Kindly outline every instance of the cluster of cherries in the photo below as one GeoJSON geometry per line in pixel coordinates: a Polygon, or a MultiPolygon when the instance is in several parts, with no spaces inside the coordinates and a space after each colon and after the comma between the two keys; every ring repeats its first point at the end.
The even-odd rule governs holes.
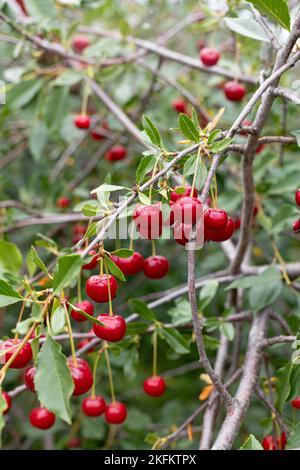
{"type": "MultiPolygon", "coordinates": [[[[300,232],[300,218],[293,223],[293,229],[295,233],[296,233],[300,232]]],[[[300,188],[296,190],[295,195],[295,201],[297,206],[300,207],[300,188]]]]}

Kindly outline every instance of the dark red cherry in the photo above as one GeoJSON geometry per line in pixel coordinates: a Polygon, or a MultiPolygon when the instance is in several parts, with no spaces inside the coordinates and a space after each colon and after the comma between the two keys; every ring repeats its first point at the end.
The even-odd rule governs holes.
{"type": "Polygon", "coordinates": [[[226,226],[222,229],[218,230],[214,229],[210,229],[205,227],[205,239],[208,240],[216,242],[223,242],[231,238],[234,232],[235,228],[235,226],[233,221],[229,216],[228,219],[226,226]]]}
{"type": "Polygon", "coordinates": [[[207,67],[213,66],[217,64],[220,58],[220,54],[216,49],[212,48],[208,48],[204,47],[206,48],[201,49],[200,54],[200,59],[204,65],[209,66],[207,67]]]}
{"type": "Polygon", "coordinates": [[[144,382],[143,386],[145,393],[151,396],[155,397],[159,397],[164,394],[166,387],[166,386],[165,382],[163,378],[159,376],[154,376],[147,378],[144,382]]]}
{"type": "Polygon", "coordinates": [[[77,36],[79,37],[75,37],[72,42],[72,48],[77,52],[81,52],[88,47],[89,47],[90,43],[89,39],[87,37],[83,36],[77,36]]]}
{"type": "Polygon", "coordinates": [[[234,220],[234,224],[235,230],[239,230],[241,226],[241,222],[240,218],[235,218],[234,220]]]}
{"type": "Polygon", "coordinates": [[[104,413],[106,408],[106,404],[104,398],[101,396],[96,396],[94,397],[88,397],[83,400],[82,405],[82,409],[84,414],[89,417],[97,417],[104,413]]]}
{"type": "MultiPolygon", "coordinates": [[[[192,188],[192,187],[188,185],[184,188],[183,188],[179,186],[175,187],[174,191],[172,191],[170,196],[170,200],[175,203],[176,202],[181,198],[184,197],[191,196],[192,188]],[[178,189],[185,189],[184,193],[179,193],[175,191],[178,189]]],[[[196,198],[198,194],[197,190],[194,188],[192,196],[196,198]]]]}
{"type": "MultiPolygon", "coordinates": [[[[93,316],[94,310],[93,304],[90,301],[86,300],[75,304],[75,308],[76,307],[83,311],[91,316],[93,316]]],[[[72,318],[78,322],[83,322],[87,320],[87,318],[82,314],[74,309],[73,310],[72,308],[71,313],[72,318]]]]}
{"type": "Polygon", "coordinates": [[[265,148],[265,145],[263,144],[259,144],[257,147],[255,152],[257,153],[255,154],[258,154],[262,152],[265,148]]]}
{"type": "Polygon", "coordinates": [[[126,407],[123,403],[119,402],[114,402],[109,404],[106,408],[105,413],[105,418],[107,423],[110,424],[121,424],[126,420],[127,416],[127,411],[126,407]]]}
{"type": "Polygon", "coordinates": [[[300,187],[295,193],[295,200],[296,204],[300,207],[300,187]]]}
{"type": "Polygon", "coordinates": [[[127,156],[127,152],[125,148],[122,146],[114,146],[106,153],[105,157],[107,161],[113,162],[117,161],[122,160],[127,156]]]}
{"type": "Polygon", "coordinates": [[[291,401],[291,403],[293,407],[293,408],[298,409],[300,409],[300,396],[298,396],[298,397],[291,401]]]}
{"type": "Polygon", "coordinates": [[[285,432],[282,432],[280,439],[278,437],[276,440],[270,435],[265,437],[262,442],[262,447],[263,445],[264,450],[268,451],[279,450],[284,450],[287,442],[286,436],[285,432]]]}
{"type": "Polygon", "coordinates": [[[77,364],[75,365],[72,359],[68,359],[68,366],[70,370],[73,379],[74,387],[73,396],[76,396],[84,394],[92,387],[93,383],[93,378],[91,370],[88,363],[84,359],[77,358],[77,364]]]}
{"type": "Polygon", "coordinates": [[[25,371],[24,380],[26,386],[30,391],[35,392],[35,386],[34,379],[36,372],[36,367],[32,366],[25,371]]]}
{"type": "Polygon", "coordinates": [[[112,260],[119,268],[123,273],[126,276],[135,275],[142,271],[144,266],[144,257],[138,252],[134,252],[132,256],[126,258],[122,258],[114,255],[112,255],[112,260]]]}
{"type": "Polygon", "coordinates": [[[91,134],[93,139],[96,141],[100,141],[104,139],[105,139],[106,136],[105,133],[108,129],[109,131],[109,126],[107,122],[105,120],[102,124],[102,127],[99,129],[94,129],[91,134]]]}
{"type": "Polygon", "coordinates": [[[126,333],[126,323],[123,317],[118,315],[101,314],[97,318],[104,326],[95,323],[93,326],[93,330],[96,336],[103,340],[111,342],[116,342],[121,341],[124,337],[126,333]]]}
{"type": "Polygon", "coordinates": [[[85,270],[92,270],[96,268],[98,264],[98,253],[94,250],[92,250],[89,252],[89,256],[93,256],[93,257],[90,262],[89,262],[82,266],[82,269],[85,270]]]}
{"type": "Polygon", "coordinates": [[[114,276],[105,274],[103,275],[94,275],[90,277],[87,281],[86,286],[86,292],[89,297],[96,302],[101,303],[105,303],[109,301],[109,285],[110,287],[110,291],[111,299],[115,298],[118,287],[118,283],[114,276]]]}
{"type": "Polygon", "coordinates": [[[6,407],[3,412],[4,415],[8,413],[12,405],[12,400],[10,396],[7,392],[3,391],[2,390],[2,395],[6,402],[6,407]]]}
{"type": "Polygon", "coordinates": [[[162,232],[163,215],[161,209],[161,204],[159,203],[146,206],[141,205],[136,208],[133,214],[133,220],[136,225],[138,230],[143,238],[150,239],[154,239],[159,238],[162,232]]]}
{"type": "Polygon", "coordinates": [[[151,279],[160,279],[164,277],[168,274],[170,266],[168,260],[163,256],[155,255],[157,256],[151,256],[146,259],[144,265],[144,272],[146,276],[147,277],[151,279]]]}
{"type": "Polygon", "coordinates": [[[91,124],[91,120],[89,116],[85,115],[77,115],[74,120],[74,122],[75,126],[79,129],[89,129],[91,124]]]}
{"type": "Polygon", "coordinates": [[[173,101],[172,104],[173,109],[179,113],[189,114],[188,113],[187,106],[185,102],[185,101],[178,99],[173,101]]]}
{"type": "Polygon", "coordinates": [[[227,224],[228,218],[227,212],[221,209],[216,209],[210,208],[204,211],[204,223],[206,228],[211,229],[224,229],[227,224]]]}
{"type": "MultiPolygon", "coordinates": [[[[19,369],[25,367],[30,361],[32,357],[32,351],[30,343],[25,343],[25,344],[20,351],[10,366],[10,368],[15,369],[19,369]]],[[[12,356],[16,351],[16,349],[20,346],[21,340],[15,339],[10,339],[3,341],[0,345],[0,351],[9,350],[1,359],[7,362],[12,356]]]]}
{"type": "Polygon", "coordinates": [[[50,428],[54,425],[55,421],[55,415],[47,409],[42,407],[38,407],[33,409],[30,413],[29,418],[31,425],[39,429],[46,430],[50,428]]]}
{"type": "Polygon", "coordinates": [[[71,438],[67,441],[66,446],[69,449],[75,449],[81,447],[82,442],[80,438],[78,437],[75,437],[71,438]]]}
{"type": "Polygon", "coordinates": [[[297,233],[300,231],[300,219],[299,219],[293,223],[293,230],[296,234],[297,233]]]}
{"type": "Polygon", "coordinates": [[[238,82],[236,81],[230,81],[225,84],[223,89],[224,89],[225,96],[226,96],[228,100],[237,102],[242,100],[246,94],[246,90],[244,86],[238,82]]]}
{"type": "Polygon", "coordinates": [[[202,212],[202,206],[201,202],[196,197],[186,196],[181,198],[176,202],[172,208],[174,215],[174,219],[175,223],[194,224],[201,218],[202,212]]]}
{"type": "Polygon", "coordinates": [[[69,206],[71,202],[69,198],[62,196],[63,197],[59,197],[57,201],[57,206],[61,208],[65,208],[69,207],[69,206]]]}

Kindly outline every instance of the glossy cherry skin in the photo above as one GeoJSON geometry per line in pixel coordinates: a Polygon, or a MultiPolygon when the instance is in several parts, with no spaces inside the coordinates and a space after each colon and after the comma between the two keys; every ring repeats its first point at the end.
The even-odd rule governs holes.
{"type": "Polygon", "coordinates": [[[91,125],[91,120],[89,116],[85,115],[77,115],[74,120],[74,122],[75,126],[79,129],[89,129],[91,125]]]}
{"type": "Polygon", "coordinates": [[[67,362],[70,370],[74,385],[73,396],[78,396],[86,393],[92,387],[93,383],[93,379],[92,372],[90,368],[88,363],[83,359],[77,358],[77,364],[76,366],[71,358],[67,362]]]}
{"type": "Polygon", "coordinates": [[[168,273],[170,268],[168,260],[163,256],[155,255],[157,256],[151,256],[146,259],[144,265],[144,273],[148,278],[153,279],[160,279],[165,277],[168,273]]]}
{"type": "Polygon", "coordinates": [[[101,396],[96,396],[94,397],[88,397],[83,400],[82,405],[82,409],[84,414],[89,417],[97,417],[104,413],[106,408],[106,404],[104,398],[101,396]]]}
{"type": "Polygon", "coordinates": [[[146,394],[155,397],[159,397],[163,395],[165,391],[166,387],[166,386],[165,382],[163,378],[159,376],[154,376],[147,378],[144,382],[143,387],[146,394]]]}
{"type": "Polygon", "coordinates": [[[57,202],[57,206],[61,208],[65,208],[69,207],[69,206],[71,202],[69,198],[63,196],[59,198],[58,198],[57,202]]]}
{"type": "Polygon", "coordinates": [[[107,303],[109,300],[109,285],[110,287],[110,291],[111,299],[115,298],[118,289],[118,285],[117,281],[114,276],[105,274],[103,275],[96,275],[92,276],[87,280],[86,287],[86,292],[89,297],[96,302],[101,303],[107,303]]]}
{"type": "Polygon", "coordinates": [[[226,225],[225,228],[218,230],[214,229],[210,229],[205,227],[205,239],[208,240],[215,242],[223,242],[231,238],[233,234],[235,229],[235,225],[233,221],[229,216],[228,220],[226,225]]]}
{"type": "Polygon", "coordinates": [[[264,450],[268,451],[277,450],[284,450],[286,445],[287,440],[285,432],[282,432],[280,441],[278,437],[276,440],[270,435],[265,437],[262,442],[262,447],[263,445],[264,450]]]}
{"type": "Polygon", "coordinates": [[[174,205],[172,209],[174,216],[174,221],[178,223],[190,224],[194,224],[200,219],[202,212],[202,206],[201,202],[196,197],[186,196],[179,199],[174,205]]]}
{"type": "Polygon", "coordinates": [[[55,421],[55,415],[47,409],[42,407],[38,407],[36,408],[35,408],[30,412],[29,419],[32,426],[42,430],[46,430],[50,428],[54,425],[55,421]]]}
{"type": "Polygon", "coordinates": [[[136,208],[133,214],[133,220],[136,225],[138,230],[143,238],[148,239],[154,239],[159,238],[162,232],[163,215],[161,209],[161,203],[157,203],[147,206],[143,206],[141,205],[136,208]]]}
{"type": "MultiPolygon", "coordinates": [[[[179,186],[175,187],[175,190],[171,192],[170,199],[171,201],[175,203],[180,199],[183,197],[191,196],[192,188],[191,186],[187,185],[185,188],[185,189],[184,193],[178,193],[177,194],[176,189],[182,188],[181,189],[183,188],[179,186]]],[[[193,197],[195,197],[196,198],[198,194],[197,190],[194,187],[193,193],[193,197]]]]}
{"type": "Polygon", "coordinates": [[[138,252],[134,252],[132,256],[126,258],[122,258],[117,256],[112,255],[112,260],[119,268],[123,273],[126,276],[135,275],[142,271],[144,266],[144,257],[138,252]]]}
{"type": "Polygon", "coordinates": [[[83,36],[77,36],[79,37],[75,37],[72,42],[72,47],[75,51],[80,52],[81,52],[88,47],[89,47],[90,43],[89,39],[87,37],[83,36]]]}
{"type": "Polygon", "coordinates": [[[106,153],[105,157],[107,161],[112,162],[122,160],[127,156],[127,152],[125,148],[122,146],[114,146],[106,153]]]}
{"type": "Polygon", "coordinates": [[[207,67],[213,66],[217,64],[220,58],[220,54],[216,49],[210,48],[206,48],[206,47],[200,50],[200,59],[204,65],[209,66],[207,67]]]}
{"type": "Polygon", "coordinates": [[[295,200],[296,204],[300,207],[300,187],[295,193],[295,200]]]}
{"type": "Polygon", "coordinates": [[[36,367],[32,366],[33,367],[30,367],[25,371],[24,380],[26,386],[29,391],[35,392],[35,386],[34,379],[36,372],[36,367]]]}
{"type": "Polygon", "coordinates": [[[105,418],[107,423],[110,424],[121,424],[126,420],[127,416],[127,411],[126,407],[123,403],[119,402],[115,402],[108,405],[107,406],[105,412],[105,418]]]}
{"type": "Polygon", "coordinates": [[[101,141],[106,138],[105,134],[105,131],[109,130],[109,126],[107,122],[105,120],[102,124],[102,127],[99,129],[94,129],[91,134],[93,139],[96,141],[101,141]]]}
{"type": "Polygon", "coordinates": [[[292,407],[296,409],[300,409],[300,396],[298,396],[298,397],[291,401],[292,407]]]}
{"type": "Polygon", "coordinates": [[[82,266],[82,269],[85,270],[92,270],[96,268],[98,264],[98,253],[94,250],[92,250],[89,252],[89,256],[93,256],[93,257],[90,262],[89,262],[82,266]]]}
{"type": "Polygon", "coordinates": [[[228,218],[227,212],[221,209],[216,209],[210,208],[206,210],[205,209],[204,218],[204,223],[206,228],[211,229],[218,229],[216,230],[224,229],[227,224],[228,218]]]}
{"type": "Polygon", "coordinates": [[[296,234],[297,233],[300,231],[300,219],[299,219],[293,223],[293,230],[296,234]]]}
{"type": "MultiPolygon", "coordinates": [[[[15,369],[20,369],[26,366],[30,361],[32,357],[32,351],[30,343],[25,343],[25,344],[20,351],[10,366],[10,368],[15,369]]],[[[22,340],[13,339],[9,339],[4,341],[0,344],[0,351],[4,351],[8,349],[13,348],[13,349],[6,353],[6,354],[0,358],[6,362],[7,362],[15,352],[22,340]]]]}
{"type": "Polygon", "coordinates": [[[186,103],[182,100],[178,99],[173,101],[172,104],[173,109],[179,113],[182,113],[187,114],[187,107],[186,103]]]}
{"type": "Polygon", "coordinates": [[[2,395],[6,402],[6,407],[3,412],[4,415],[8,413],[12,405],[12,400],[8,393],[4,391],[3,390],[2,395]]]}
{"type": "Polygon", "coordinates": [[[123,317],[118,315],[101,314],[97,318],[104,326],[99,325],[95,323],[93,327],[94,334],[101,339],[110,342],[116,342],[121,341],[124,337],[126,333],[126,323],[123,317]]]}
{"type": "Polygon", "coordinates": [[[243,85],[236,81],[229,81],[231,82],[227,82],[224,86],[224,92],[227,99],[231,101],[237,102],[241,101],[244,97],[246,93],[246,89],[243,85]]]}
{"type": "MultiPolygon", "coordinates": [[[[76,307],[83,311],[91,316],[93,316],[94,310],[93,304],[90,301],[86,300],[75,304],[75,308],[76,307]]],[[[74,309],[71,310],[71,315],[74,320],[78,322],[83,322],[87,320],[87,318],[79,312],[74,309]]]]}

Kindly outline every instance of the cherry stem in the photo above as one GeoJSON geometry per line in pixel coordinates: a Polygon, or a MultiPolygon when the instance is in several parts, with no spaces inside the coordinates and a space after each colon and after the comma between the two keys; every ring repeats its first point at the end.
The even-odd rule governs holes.
{"type": "Polygon", "coordinates": [[[68,309],[65,300],[63,300],[63,306],[65,310],[66,320],[66,322],[68,333],[70,340],[70,345],[73,363],[75,366],[76,367],[77,366],[77,362],[76,353],[74,342],[72,330],[68,309]]]}
{"type": "MultiPolygon", "coordinates": [[[[23,304],[22,302],[22,307],[21,307],[17,322],[17,325],[22,319],[23,313],[25,308],[26,302],[26,300],[24,300],[23,304]]],[[[19,336],[19,334],[20,333],[16,332],[14,339],[17,340],[19,336]]]]}
{"type": "Polygon", "coordinates": [[[109,316],[113,316],[113,309],[112,304],[111,289],[110,282],[108,269],[107,260],[105,259],[104,261],[106,274],[107,278],[108,291],[109,303],[109,316]]]}
{"type": "Polygon", "coordinates": [[[109,380],[110,389],[112,401],[114,404],[116,400],[115,396],[115,393],[113,379],[112,371],[109,356],[108,351],[108,347],[106,341],[105,343],[104,352],[106,361],[108,374],[109,380]]]}
{"type": "Polygon", "coordinates": [[[152,241],[152,256],[156,256],[156,243],[154,239],[152,241]]]}
{"type": "Polygon", "coordinates": [[[198,149],[196,162],[194,175],[193,178],[192,186],[191,191],[191,197],[195,196],[194,195],[194,193],[196,181],[198,170],[200,159],[201,153],[201,149],[200,144],[198,148],[198,149]]]}
{"type": "Polygon", "coordinates": [[[81,112],[82,115],[86,115],[87,113],[88,100],[89,96],[88,88],[87,83],[84,88],[84,92],[83,96],[81,112]]]}
{"type": "Polygon", "coordinates": [[[272,246],[275,256],[278,260],[282,268],[282,274],[287,285],[290,286],[292,283],[288,275],[286,268],[286,264],[277,246],[275,241],[274,240],[270,243],[272,243],[272,246]]]}
{"type": "Polygon", "coordinates": [[[134,222],[131,222],[132,226],[131,224],[130,234],[130,238],[129,249],[132,250],[134,249],[134,222]]]}
{"type": "Polygon", "coordinates": [[[103,349],[100,349],[97,354],[96,360],[95,360],[93,368],[93,383],[91,391],[91,394],[92,398],[95,398],[96,394],[96,375],[98,366],[102,356],[103,349]]]}
{"type": "Polygon", "coordinates": [[[157,374],[157,329],[155,326],[155,330],[154,330],[152,339],[153,343],[153,376],[156,376],[157,374]]]}
{"type": "Polygon", "coordinates": [[[77,288],[77,294],[78,302],[81,302],[82,300],[81,282],[81,273],[80,271],[78,275],[77,288]]]}

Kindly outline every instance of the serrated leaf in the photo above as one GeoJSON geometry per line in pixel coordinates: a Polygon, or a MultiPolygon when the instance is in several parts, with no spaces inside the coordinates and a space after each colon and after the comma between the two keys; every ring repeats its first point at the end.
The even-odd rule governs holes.
{"type": "Polygon", "coordinates": [[[80,254],[69,254],[71,255],[66,255],[59,258],[57,262],[53,278],[53,289],[55,294],[60,294],[65,287],[69,287],[73,282],[81,271],[82,261],[80,254]]]}
{"type": "Polygon", "coordinates": [[[224,21],[229,29],[241,35],[257,40],[265,42],[270,42],[270,40],[258,22],[251,18],[226,18],[225,16],[224,21]]]}
{"type": "Polygon", "coordinates": [[[117,250],[116,250],[110,253],[113,255],[123,258],[127,258],[133,255],[134,251],[130,249],[122,248],[117,250]]]}
{"type": "Polygon", "coordinates": [[[35,263],[35,265],[39,267],[48,277],[50,277],[47,268],[44,263],[39,256],[36,250],[32,244],[30,251],[31,260],[35,263]]]}
{"type": "Polygon", "coordinates": [[[210,146],[210,151],[213,153],[219,153],[223,151],[232,143],[233,139],[231,138],[226,138],[220,141],[216,142],[215,142],[211,145],[210,146]]]}
{"type": "Polygon", "coordinates": [[[218,281],[214,280],[208,280],[200,291],[199,298],[199,309],[202,310],[208,305],[209,305],[215,296],[217,292],[219,285],[218,281]]]}
{"type": "Polygon", "coordinates": [[[199,138],[200,132],[200,130],[196,127],[194,123],[186,114],[182,113],[180,114],[179,115],[178,121],[179,123],[179,127],[183,135],[188,139],[194,142],[199,142],[200,136],[199,138]]]}
{"type": "Polygon", "coordinates": [[[189,346],[188,343],[184,337],[175,329],[158,328],[158,332],[160,337],[165,340],[174,351],[178,354],[186,354],[190,352],[189,346]]]}
{"type": "Polygon", "coordinates": [[[235,335],[235,331],[234,327],[231,323],[227,322],[221,322],[220,327],[220,331],[229,341],[233,341],[235,335]]]}
{"type": "Polygon", "coordinates": [[[146,303],[138,299],[131,299],[129,302],[130,309],[131,309],[133,313],[137,313],[140,317],[141,318],[145,320],[154,321],[156,320],[155,316],[151,309],[150,309],[146,303]]]}
{"type": "Polygon", "coordinates": [[[132,322],[127,325],[127,329],[126,332],[127,336],[134,335],[138,335],[144,333],[149,328],[149,324],[148,323],[138,322],[132,322]]]}
{"type": "Polygon", "coordinates": [[[104,183],[95,189],[91,191],[91,195],[92,194],[100,192],[112,192],[124,190],[130,190],[130,188],[125,187],[121,186],[108,184],[104,183]]]}
{"type": "Polygon", "coordinates": [[[11,285],[4,281],[4,280],[0,279],[0,307],[8,306],[21,301],[23,300],[23,298],[11,285]]]}
{"type": "Polygon", "coordinates": [[[153,155],[145,155],[141,160],[136,171],[136,180],[139,185],[144,179],[147,174],[153,169],[156,162],[156,157],[153,155]]]}
{"type": "Polygon", "coordinates": [[[160,148],[162,147],[162,141],[159,130],[147,115],[144,115],[142,120],[144,129],[148,136],[151,142],[156,146],[160,148]]]}
{"type": "Polygon", "coordinates": [[[287,0],[247,0],[250,2],[263,14],[266,14],[277,21],[279,24],[289,31],[290,29],[290,16],[289,11],[288,4],[287,0]]]}
{"type": "Polygon", "coordinates": [[[105,263],[107,263],[107,266],[110,273],[122,281],[125,281],[126,283],[126,279],[123,273],[120,269],[109,257],[105,258],[105,263]]]}
{"type": "Polygon", "coordinates": [[[19,249],[14,243],[2,240],[0,240],[0,272],[7,271],[15,273],[18,273],[20,270],[23,262],[22,257],[21,251],[19,249]]]}

